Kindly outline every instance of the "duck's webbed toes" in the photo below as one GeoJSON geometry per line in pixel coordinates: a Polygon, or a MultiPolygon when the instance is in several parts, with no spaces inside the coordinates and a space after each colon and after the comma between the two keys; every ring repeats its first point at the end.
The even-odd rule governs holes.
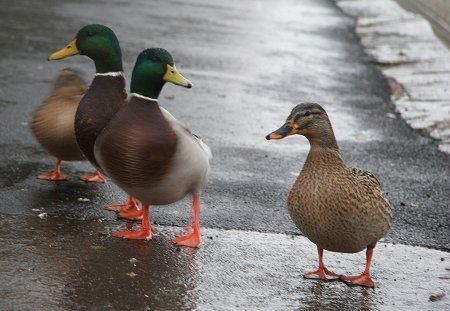
{"type": "Polygon", "coordinates": [[[37,179],[52,181],[64,181],[68,179],[67,176],[66,176],[60,172],[52,172],[54,173],[49,173],[39,174],[37,177],[37,179]]]}
{"type": "Polygon", "coordinates": [[[101,174],[99,171],[97,171],[92,175],[79,176],[79,179],[86,182],[92,182],[105,183],[106,181],[106,180],[101,174]]]}
{"type": "Polygon", "coordinates": [[[340,276],[340,280],[344,282],[349,285],[357,285],[371,288],[375,287],[375,282],[371,279],[369,274],[367,274],[363,273],[363,274],[356,276],[340,276]]]}
{"type": "Polygon", "coordinates": [[[337,280],[339,279],[340,275],[329,270],[325,267],[321,268],[318,269],[318,270],[307,273],[303,275],[303,278],[308,279],[318,279],[326,281],[330,281],[337,280]],[[327,277],[330,276],[331,278],[327,277]]]}

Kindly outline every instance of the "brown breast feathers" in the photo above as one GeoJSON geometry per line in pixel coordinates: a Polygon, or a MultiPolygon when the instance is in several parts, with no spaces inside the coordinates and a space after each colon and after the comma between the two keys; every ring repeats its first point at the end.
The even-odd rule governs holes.
{"type": "Polygon", "coordinates": [[[96,76],[92,82],[88,90],[79,105],[75,118],[75,133],[78,144],[85,157],[94,165],[99,168],[99,165],[94,156],[94,147],[95,141],[101,132],[117,112],[125,103],[126,97],[125,84],[125,80],[123,76],[96,76]]]}
{"type": "Polygon", "coordinates": [[[168,173],[169,168],[177,147],[177,136],[166,119],[164,118],[157,102],[132,96],[128,105],[117,114],[104,131],[99,138],[97,147],[101,154],[102,165],[111,178],[122,184],[143,186],[150,187],[168,173]]]}

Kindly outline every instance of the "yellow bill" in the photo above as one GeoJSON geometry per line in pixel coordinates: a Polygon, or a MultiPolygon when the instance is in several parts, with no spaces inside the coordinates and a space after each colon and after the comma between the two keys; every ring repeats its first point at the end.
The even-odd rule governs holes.
{"type": "Polygon", "coordinates": [[[48,59],[49,61],[52,60],[57,60],[61,59],[75,55],[78,55],[80,52],[77,47],[76,44],[76,39],[73,39],[73,40],[69,42],[67,46],[60,50],[50,55],[48,59]]]}
{"type": "Polygon", "coordinates": [[[177,70],[175,66],[171,66],[167,64],[167,69],[165,74],[163,78],[164,80],[172,83],[178,85],[183,86],[187,88],[191,88],[192,87],[192,83],[181,75],[177,70]]]}

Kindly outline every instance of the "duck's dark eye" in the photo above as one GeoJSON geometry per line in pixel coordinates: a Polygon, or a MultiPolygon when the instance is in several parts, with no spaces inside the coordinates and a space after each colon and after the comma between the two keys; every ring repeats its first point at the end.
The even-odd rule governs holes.
{"type": "Polygon", "coordinates": [[[171,73],[174,74],[176,72],[172,70],[171,73]]]}
{"type": "Polygon", "coordinates": [[[311,114],[311,112],[310,111],[306,111],[304,114],[304,116],[310,116],[311,114]]]}
{"type": "Polygon", "coordinates": [[[88,32],[87,35],[88,37],[92,37],[94,34],[92,32],[88,32]]]}

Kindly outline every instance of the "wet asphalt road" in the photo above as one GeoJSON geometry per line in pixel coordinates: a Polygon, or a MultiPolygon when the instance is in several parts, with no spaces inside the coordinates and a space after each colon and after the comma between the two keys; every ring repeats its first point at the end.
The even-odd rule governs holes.
{"type": "MultiPolygon", "coordinates": [[[[447,298],[434,302],[429,301],[430,295],[448,292],[448,270],[449,254],[429,249],[380,243],[372,269],[378,287],[374,290],[365,288],[349,287],[340,282],[319,282],[303,279],[301,274],[316,267],[316,252],[311,249],[311,243],[301,236],[293,237],[281,234],[250,232],[231,230],[203,229],[205,240],[201,250],[171,247],[170,238],[180,228],[155,226],[160,233],[152,242],[128,241],[110,238],[110,233],[118,229],[116,224],[91,221],[72,221],[59,218],[52,218],[42,221],[34,217],[0,216],[2,241],[0,274],[8,278],[8,286],[2,286],[2,310],[248,310],[312,310],[316,311],[337,310],[448,310],[450,304],[447,298]],[[407,262],[408,273],[403,273],[400,267],[407,262]],[[35,230],[40,230],[41,234],[36,237],[35,230]]],[[[364,262],[364,253],[346,255],[327,253],[325,259],[329,268],[340,273],[359,274],[364,262]]]]}
{"type": "MultiPolygon", "coordinates": [[[[293,106],[302,101],[314,101],[323,105],[330,115],[343,156],[349,165],[370,169],[381,179],[394,212],[394,226],[385,241],[450,251],[449,230],[450,158],[439,151],[433,141],[412,130],[400,119],[385,118],[385,112],[393,113],[386,81],[364,53],[354,32],[354,21],[345,15],[330,1],[149,1],[65,1],[54,1],[1,1],[0,38],[0,152],[0,201],[0,240],[3,245],[0,274],[1,310],[24,310],[50,309],[141,310],[231,310],[235,309],[298,310],[332,310],[337,296],[347,301],[337,309],[386,310],[400,297],[408,297],[404,292],[393,290],[392,275],[379,273],[383,290],[368,293],[374,296],[369,304],[362,303],[367,291],[349,290],[342,283],[310,283],[300,279],[301,273],[315,264],[315,250],[311,243],[296,242],[291,245],[284,240],[298,232],[287,215],[286,198],[309,149],[306,139],[297,137],[275,142],[265,142],[264,135],[280,126],[293,106]],[[160,232],[152,242],[131,242],[111,238],[108,233],[124,225],[113,213],[103,210],[103,205],[125,201],[127,196],[111,182],[103,185],[85,184],[77,180],[77,176],[93,171],[87,163],[63,163],[63,172],[71,177],[69,182],[51,183],[35,180],[36,174],[53,169],[54,161],[34,141],[28,125],[32,111],[48,93],[57,70],[69,66],[76,67],[92,78],[95,68],[90,60],[80,56],[57,62],[46,62],[48,55],[66,44],[83,25],[94,22],[109,25],[116,33],[122,46],[126,76],[130,74],[136,56],[144,47],[161,46],[171,51],[180,72],[194,83],[194,88],[188,90],[167,84],[161,95],[161,104],[201,136],[211,147],[214,153],[210,181],[202,196],[202,225],[211,238],[200,251],[178,250],[166,238],[186,223],[190,210],[190,199],[168,207],[153,208],[152,217],[160,232]],[[276,256],[266,264],[245,266],[254,285],[238,281],[250,277],[237,265],[228,265],[219,254],[213,254],[216,232],[228,239],[215,249],[236,262],[236,258],[250,259],[287,252],[308,252],[304,266],[276,256]],[[286,275],[286,281],[267,291],[271,296],[258,293],[248,297],[248,287],[286,275]],[[132,257],[153,262],[130,276],[129,261],[132,257]],[[266,232],[271,243],[264,243],[256,232],[266,232]],[[237,304],[227,302],[226,291],[232,291],[237,304]],[[272,264],[290,262],[274,274],[272,264]],[[221,275],[226,275],[225,287],[217,286],[221,275]],[[287,297],[282,303],[269,298],[277,295],[287,297]],[[254,237],[259,252],[247,244],[254,237]],[[45,220],[37,217],[43,211],[50,215],[45,220]],[[207,268],[197,270],[197,265],[208,263],[207,268]],[[188,280],[200,280],[201,286],[188,280]]],[[[406,247],[402,250],[378,256],[382,270],[398,264],[381,259],[414,249],[415,255],[430,252],[448,266],[448,253],[406,247]]],[[[412,293],[408,306],[419,306],[412,293]]],[[[423,287],[428,294],[442,287],[436,287],[423,287]]]]}

